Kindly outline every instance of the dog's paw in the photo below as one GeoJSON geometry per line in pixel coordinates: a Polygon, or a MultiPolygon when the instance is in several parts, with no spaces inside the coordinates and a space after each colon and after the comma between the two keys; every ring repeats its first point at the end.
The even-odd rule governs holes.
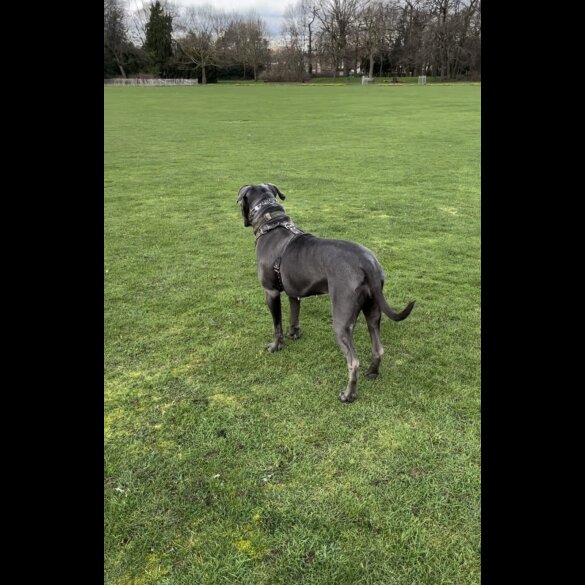
{"type": "Polygon", "coordinates": [[[287,338],[294,340],[298,340],[301,336],[301,332],[300,328],[294,328],[296,329],[292,329],[286,334],[287,338]]]}
{"type": "Polygon", "coordinates": [[[365,377],[372,380],[378,378],[379,374],[379,372],[371,369],[370,367],[365,373],[365,377]]]}
{"type": "Polygon", "coordinates": [[[282,350],[284,346],[283,342],[281,340],[277,340],[268,344],[266,348],[270,353],[273,353],[282,350]]]}
{"type": "Polygon", "coordinates": [[[357,397],[357,395],[355,394],[348,394],[344,391],[340,393],[339,397],[340,401],[346,403],[350,403],[354,401],[357,397]]]}

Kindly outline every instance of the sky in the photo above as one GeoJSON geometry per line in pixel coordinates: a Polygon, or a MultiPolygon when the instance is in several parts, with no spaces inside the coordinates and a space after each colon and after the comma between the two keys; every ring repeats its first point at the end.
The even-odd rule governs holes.
{"type": "Polygon", "coordinates": [[[282,17],[286,7],[290,4],[294,4],[296,0],[195,0],[173,0],[178,4],[185,6],[190,5],[210,4],[213,7],[227,11],[235,11],[244,14],[252,10],[256,12],[265,21],[268,28],[270,36],[276,37],[280,36],[280,31],[282,23],[282,17]]]}

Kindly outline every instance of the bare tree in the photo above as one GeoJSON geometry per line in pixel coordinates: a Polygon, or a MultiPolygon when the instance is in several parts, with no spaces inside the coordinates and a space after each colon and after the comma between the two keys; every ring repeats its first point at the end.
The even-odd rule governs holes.
{"type": "Polygon", "coordinates": [[[453,0],[431,0],[430,5],[430,13],[434,18],[433,26],[435,41],[435,47],[438,53],[438,57],[440,64],[440,72],[442,78],[450,78],[451,53],[454,47],[454,40],[452,20],[448,18],[453,0]]]}
{"type": "Polygon", "coordinates": [[[364,5],[359,15],[359,29],[361,33],[363,46],[368,56],[369,62],[369,78],[373,77],[374,63],[375,57],[381,53],[386,37],[387,30],[386,13],[385,7],[383,3],[379,1],[374,1],[364,5]]]}
{"type": "Polygon", "coordinates": [[[338,68],[343,67],[345,76],[348,74],[349,67],[346,55],[351,28],[356,18],[359,0],[320,0],[316,11],[316,15],[321,27],[320,40],[321,49],[328,55],[332,62],[334,69],[334,77],[338,68]]]}
{"type": "Polygon", "coordinates": [[[218,62],[223,66],[238,65],[242,66],[245,78],[247,68],[252,69],[254,79],[257,80],[260,68],[268,63],[269,51],[265,22],[252,12],[245,17],[237,13],[230,15],[229,22],[217,44],[218,50],[218,62]]]}
{"type": "Polygon", "coordinates": [[[303,21],[307,28],[307,35],[308,45],[307,49],[308,53],[308,73],[311,77],[313,73],[313,32],[312,28],[317,17],[317,9],[315,5],[307,0],[301,0],[302,9],[304,18],[303,21]]]}
{"type": "Polygon", "coordinates": [[[243,69],[244,79],[246,75],[247,57],[245,47],[246,40],[242,22],[242,17],[237,14],[233,14],[228,17],[228,22],[224,32],[217,42],[217,62],[223,67],[228,67],[232,65],[240,65],[243,69]]]}
{"type": "Polygon", "coordinates": [[[128,30],[129,36],[137,46],[143,46],[146,39],[146,25],[149,19],[150,10],[149,7],[149,3],[142,0],[129,0],[129,25],[128,30]]]}
{"type": "Polygon", "coordinates": [[[427,5],[430,0],[406,0],[401,7],[396,26],[396,34],[393,45],[393,55],[397,68],[411,75],[423,69],[425,60],[423,52],[425,32],[431,20],[427,5]]]}
{"type": "Polygon", "coordinates": [[[465,69],[468,73],[471,68],[479,68],[479,60],[477,56],[480,51],[480,27],[475,26],[480,19],[480,0],[427,0],[425,6],[427,21],[422,43],[425,55],[433,65],[436,72],[446,79],[456,78],[465,69]]]}
{"type": "Polygon", "coordinates": [[[473,53],[473,41],[469,42],[470,38],[476,37],[477,33],[474,27],[477,23],[480,10],[480,4],[479,0],[470,0],[467,4],[461,1],[457,15],[457,26],[456,35],[455,58],[453,68],[453,75],[457,76],[465,66],[469,68],[471,61],[470,57],[473,53]]]}
{"type": "Polygon", "coordinates": [[[227,15],[222,11],[215,9],[210,5],[188,6],[180,15],[177,22],[175,41],[181,53],[191,62],[197,65],[201,70],[202,84],[207,84],[207,68],[217,64],[217,42],[226,29],[227,23],[227,15]]]}
{"type": "Polygon", "coordinates": [[[242,24],[244,43],[244,51],[247,63],[252,67],[255,82],[257,80],[259,68],[267,63],[269,53],[265,22],[258,16],[251,14],[242,24]]]}
{"type": "Polygon", "coordinates": [[[379,76],[382,76],[384,65],[384,54],[389,55],[396,38],[398,29],[397,25],[400,13],[400,0],[391,0],[383,4],[383,34],[379,51],[380,64],[379,71],[379,76]]]}
{"type": "Polygon", "coordinates": [[[298,0],[296,4],[288,6],[284,14],[284,23],[282,29],[282,33],[285,46],[290,51],[296,51],[299,53],[298,58],[302,61],[304,70],[306,62],[307,73],[310,77],[313,72],[313,51],[315,28],[316,28],[317,8],[315,2],[311,0],[298,0]]]}

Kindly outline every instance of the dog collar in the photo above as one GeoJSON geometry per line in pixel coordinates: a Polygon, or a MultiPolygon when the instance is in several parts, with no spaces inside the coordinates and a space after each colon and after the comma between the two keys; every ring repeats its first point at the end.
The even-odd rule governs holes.
{"type": "Polygon", "coordinates": [[[271,204],[276,206],[281,207],[278,203],[274,198],[269,198],[263,200],[259,203],[249,210],[248,216],[248,220],[251,221],[252,216],[254,216],[261,208],[271,204]]]}
{"type": "Polygon", "coordinates": [[[283,219],[288,217],[284,211],[276,210],[277,211],[272,211],[265,213],[259,218],[258,223],[253,229],[255,234],[260,230],[266,225],[277,219],[283,219]]]}

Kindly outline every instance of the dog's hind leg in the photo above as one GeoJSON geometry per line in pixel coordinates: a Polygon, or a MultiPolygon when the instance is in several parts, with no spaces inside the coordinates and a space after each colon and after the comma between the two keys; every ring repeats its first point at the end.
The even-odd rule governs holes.
{"type": "Polygon", "coordinates": [[[299,321],[300,307],[300,299],[296,297],[289,296],[290,308],[290,330],[286,337],[293,339],[299,339],[301,334],[299,321]]]}
{"type": "Polygon", "coordinates": [[[365,374],[367,377],[372,379],[378,377],[380,364],[384,353],[380,338],[380,331],[381,311],[377,303],[372,299],[366,303],[363,309],[364,314],[367,324],[372,344],[372,361],[368,369],[365,374]]]}
{"type": "Polygon", "coordinates": [[[360,309],[352,302],[348,302],[349,299],[336,299],[334,295],[331,295],[333,310],[333,327],[335,332],[338,345],[346,357],[349,375],[349,379],[347,387],[339,396],[342,402],[353,402],[357,397],[357,389],[359,362],[353,343],[353,332],[358,314],[360,309]]]}
{"type": "Polygon", "coordinates": [[[265,300],[272,316],[274,327],[274,334],[273,341],[267,346],[268,352],[275,352],[281,350],[283,347],[283,339],[282,318],[280,292],[277,290],[265,290],[265,300]]]}

